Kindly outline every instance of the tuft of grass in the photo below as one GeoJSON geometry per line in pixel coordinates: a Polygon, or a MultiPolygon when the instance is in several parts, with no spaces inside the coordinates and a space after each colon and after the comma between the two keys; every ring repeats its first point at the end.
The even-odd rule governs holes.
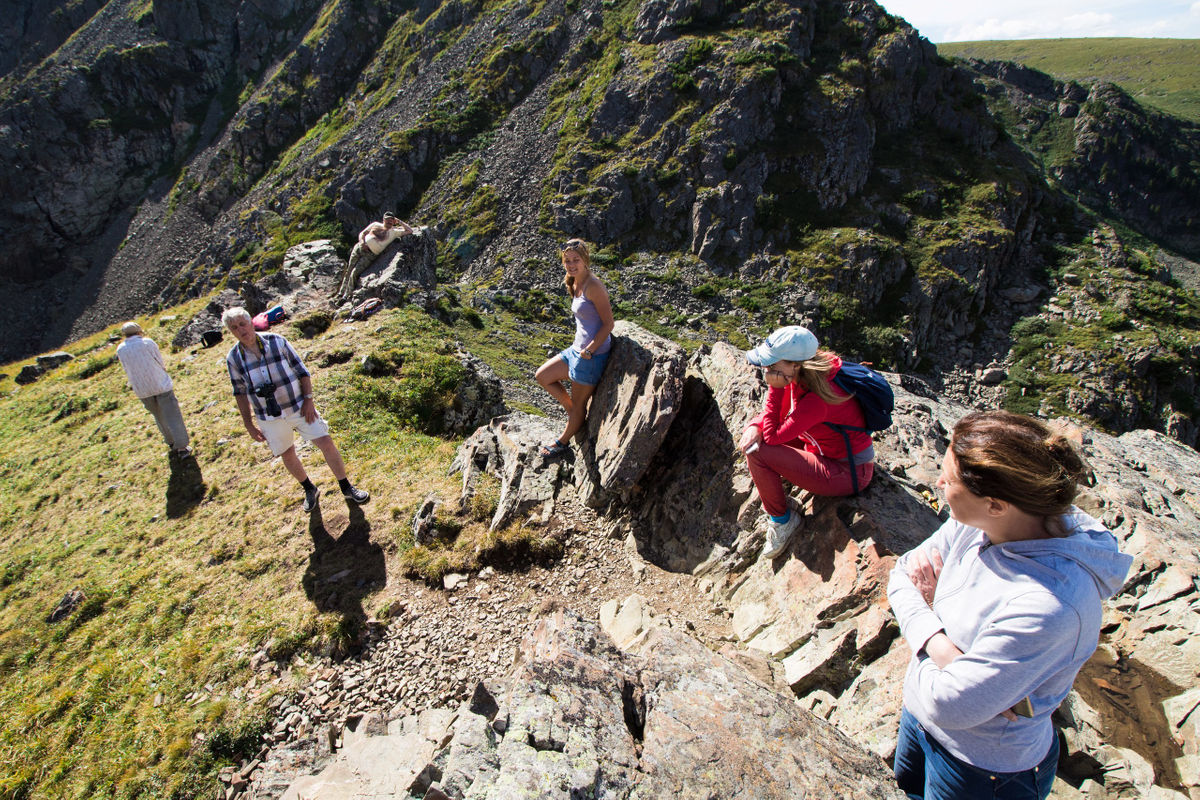
{"type": "Polygon", "coordinates": [[[402,554],[399,561],[409,577],[418,578],[437,585],[445,575],[454,572],[470,572],[489,565],[509,569],[520,568],[533,563],[544,563],[558,559],[563,555],[563,542],[560,534],[520,522],[497,531],[488,531],[488,525],[497,508],[499,496],[499,483],[492,476],[481,476],[476,492],[459,514],[448,516],[439,515],[435,520],[433,541],[427,545],[417,545],[402,554]]]}
{"type": "Polygon", "coordinates": [[[79,380],[85,380],[97,374],[111,366],[119,362],[115,354],[102,357],[96,357],[88,360],[84,365],[74,372],[74,377],[79,380]]]}
{"type": "Polygon", "coordinates": [[[326,310],[318,310],[294,320],[292,326],[296,333],[304,338],[311,339],[325,332],[332,324],[334,317],[332,313],[326,310]]]}
{"type": "Polygon", "coordinates": [[[410,344],[403,347],[391,346],[373,350],[363,359],[356,374],[351,375],[343,393],[344,402],[354,406],[374,409],[392,416],[396,424],[434,435],[442,433],[444,419],[465,376],[464,368],[458,358],[443,343],[433,348],[410,344]]]}

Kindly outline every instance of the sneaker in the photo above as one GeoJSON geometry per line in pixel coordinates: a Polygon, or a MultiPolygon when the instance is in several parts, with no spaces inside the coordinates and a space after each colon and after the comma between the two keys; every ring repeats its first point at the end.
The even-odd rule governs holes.
{"type": "Polygon", "coordinates": [[[184,448],[172,451],[172,455],[178,459],[184,459],[193,456],[193,449],[189,446],[185,446],[184,448]]]}
{"type": "Polygon", "coordinates": [[[306,490],[302,508],[305,513],[311,513],[317,506],[320,493],[319,487],[315,486],[311,492],[306,490]]]}
{"type": "Polygon", "coordinates": [[[342,492],[344,498],[359,505],[364,504],[370,500],[370,494],[366,491],[353,486],[348,490],[342,492]]]}
{"type": "Polygon", "coordinates": [[[771,559],[779,555],[786,547],[792,535],[799,525],[801,516],[799,511],[789,504],[790,515],[787,521],[780,523],[768,519],[767,535],[762,556],[767,559],[771,559]]]}

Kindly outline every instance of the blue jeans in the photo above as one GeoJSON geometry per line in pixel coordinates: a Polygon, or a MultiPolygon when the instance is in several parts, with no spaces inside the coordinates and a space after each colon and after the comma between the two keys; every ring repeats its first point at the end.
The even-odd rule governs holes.
{"type": "Polygon", "coordinates": [[[1044,759],[1035,768],[1017,772],[996,772],[975,767],[955,757],[935,740],[905,708],[902,713],[893,770],[899,787],[912,800],[1044,800],[1049,795],[1055,776],[1059,751],[1057,733],[1044,759]]]}

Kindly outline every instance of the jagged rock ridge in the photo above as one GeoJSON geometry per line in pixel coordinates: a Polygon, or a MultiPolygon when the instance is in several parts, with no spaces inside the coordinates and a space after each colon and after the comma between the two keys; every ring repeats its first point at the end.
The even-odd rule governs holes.
{"type": "MultiPolygon", "coordinates": [[[[17,308],[66,307],[48,328],[36,314],[15,315],[3,340],[22,352],[38,342],[59,342],[160,302],[193,296],[232,278],[241,282],[277,267],[287,247],[311,237],[342,243],[386,207],[435,225],[442,273],[526,293],[554,286],[552,239],[580,233],[611,249],[605,266],[621,271],[630,311],[653,315],[663,309],[703,331],[716,317],[736,315],[747,332],[777,317],[808,322],[844,350],[904,368],[920,367],[949,384],[1009,353],[1011,325],[1064,287],[1041,277],[1055,232],[1068,250],[1081,240],[1068,205],[1047,189],[1035,165],[1004,139],[965,73],[939,59],[928,41],[873,3],[803,0],[783,4],[549,3],[529,9],[461,2],[409,4],[379,1],[353,10],[335,3],[140,3],[113,0],[55,54],[11,77],[0,108],[3,179],[19,201],[0,220],[0,229],[15,241],[0,269],[14,284],[17,308]]],[[[1171,413],[1194,414],[1151,393],[1140,419],[1167,429],[1171,413]]],[[[1142,182],[1138,195],[1191,213],[1174,186],[1142,182]]],[[[1116,428],[1127,424],[1120,415],[1100,419],[1116,428]]]]}

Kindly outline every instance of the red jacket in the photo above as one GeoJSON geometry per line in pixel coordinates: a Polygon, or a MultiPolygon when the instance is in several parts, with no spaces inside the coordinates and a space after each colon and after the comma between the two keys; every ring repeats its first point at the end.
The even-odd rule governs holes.
{"type": "MultiPolygon", "coordinates": [[[[857,398],[836,404],[828,403],[798,383],[791,383],[786,388],[778,389],[769,387],[764,411],[750,423],[759,427],[765,444],[799,447],[822,456],[844,460],[848,458],[842,433],[822,423],[828,422],[862,427],[866,424],[857,398]]],[[[847,431],[854,454],[872,445],[872,439],[868,433],[857,431],[847,431]]],[[[835,356],[834,366],[830,374],[830,385],[835,395],[846,396],[845,392],[831,380],[841,368],[841,359],[835,356]]]]}

